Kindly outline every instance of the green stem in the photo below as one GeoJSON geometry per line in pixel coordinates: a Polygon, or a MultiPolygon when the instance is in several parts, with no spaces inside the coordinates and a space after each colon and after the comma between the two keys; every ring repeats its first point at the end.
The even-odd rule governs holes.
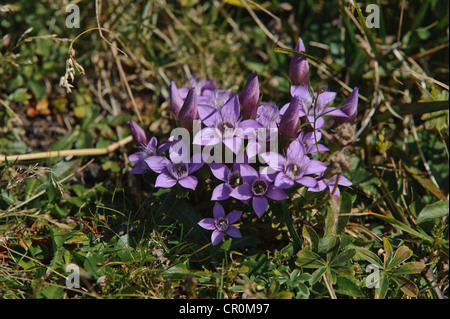
{"type": "Polygon", "coordinates": [[[295,251],[299,251],[300,250],[302,246],[302,242],[293,224],[292,218],[291,217],[289,213],[288,206],[287,202],[285,200],[283,201],[282,202],[282,209],[286,225],[288,229],[289,233],[292,238],[294,246],[295,251]]]}

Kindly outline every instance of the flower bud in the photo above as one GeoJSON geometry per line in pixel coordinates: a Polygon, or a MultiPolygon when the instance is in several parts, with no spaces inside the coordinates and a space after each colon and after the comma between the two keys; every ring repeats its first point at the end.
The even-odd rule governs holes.
{"type": "MultiPolygon", "coordinates": [[[[309,78],[309,64],[305,57],[298,55],[293,55],[290,62],[289,71],[288,75],[293,85],[298,85],[307,86],[309,78]]],[[[300,37],[294,49],[299,52],[305,52],[305,48],[303,42],[300,37]]]]}
{"type": "Polygon", "coordinates": [[[170,86],[170,105],[172,113],[174,114],[177,119],[179,116],[180,111],[183,104],[183,101],[179,94],[178,89],[174,81],[171,81],[170,86]]]}
{"type": "Polygon", "coordinates": [[[239,101],[241,105],[244,119],[254,119],[257,113],[258,104],[259,100],[259,83],[256,71],[253,71],[246,83],[242,91],[239,95],[239,101]]]}
{"type": "Polygon", "coordinates": [[[342,104],[342,105],[340,109],[349,117],[345,118],[344,117],[338,118],[338,122],[341,123],[347,122],[352,124],[355,120],[357,115],[358,95],[358,89],[356,86],[352,92],[342,104]]]}
{"type": "Polygon", "coordinates": [[[190,88],[187,95],[183,105],[182,106],[180,111],[179,114],[180,123],[182,127],[190,131],[192,131],[193,125],[193,121],[198,119],[197,100],[197,95],[195,89],[196,88],[190,88]]]}
{"type": "Polygon", "coordinates": [[[279,131],[282,136],[285,140],[292,138],[297,138],[300,124],[299,114],[300,112],[300,101],[298,97],[294,96],[288,107],[283,115],[282,115],[279,126],[279,131]]]}
{"type": "Polygon", "coordinates": [[[130,128],[131,134],[133,138],[135,145],[139,146],[147,143],[147,138],[144,130],[137,125],[133,120],[131,120],[127,122],[130,128]]]}

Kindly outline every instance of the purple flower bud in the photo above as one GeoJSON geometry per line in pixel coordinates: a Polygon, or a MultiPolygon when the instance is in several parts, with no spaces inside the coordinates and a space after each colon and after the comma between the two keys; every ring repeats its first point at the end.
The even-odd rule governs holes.
{"type": "MultiPolygon", "coordinates": [[[[290,62],[289,73],[289,77],[293,85],[298,85],[307,86],[309,77],[309,64],[305,57],[298,55],[293,55],[290,62]]],[[[303,42],[300,37],[294,49],[299,52],[305,52],[305,48],[303,42]]]]}
{"type": "Polygon", "coordinates": [[[286,140],[290,138],[297,138],[300,124],[300,118],[299,120],[300,110],[300,101],[298,97],[294,96],[288,107],[282,116],[280,122],[279,127],[279,131],[283,138],[286,140]]]}
{"type": "Polygon", "coordinates": [[[130,129],[135,145],[139,146],[147,143],[147,138],[144,130],[137,125],[133,120],[131,120],[127,122],[130,128],[130,129]]]}
{"type": "Polygon", "coordinates": [[[179,113],[179,117],[181,126],[186,129],[190,131],[192,131],[193,127],[193,121],[197,119],[198,119],[197,102],[197,95],[195,89],[196,88],[190,88],[188,92],[187,96],[183,104],[179,113]]]}
{"type": "Polygon", "coordinates": [[[259,83],[256,71],[253,71],[246,83],[242,91],[239,95],[239,101],[241,105],[244,119],[254,119],[257,113],[258,104],[259,100],[259,83]]]}
{"type": "Polygon", "coordinates": [[[353,123],[355,120],[357,115],[358,97],[358,89],[356,86],[352,92],[342,104],[340,110],[344,112],[348,117],[346,118],[340,117],[342,118],[337,118],[339,123],[345,123],[343,122],[353,123]]]}
{"type": "Polygon", "coordinates": [[[174,81],[171,81],[170,88],[170,104],[171,110],[177,119],[179,116],[179,114],[183,104],[183,100],[180,96],[178,89],[174,81]]]}

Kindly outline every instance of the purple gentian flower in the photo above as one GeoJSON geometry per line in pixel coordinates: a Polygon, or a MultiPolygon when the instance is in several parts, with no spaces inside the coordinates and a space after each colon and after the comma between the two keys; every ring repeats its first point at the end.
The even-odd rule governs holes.
{"type": "Polygon", "coordinates": [[[130,155],[129,160],[133,163],[135,167],[129,173],[136,174],[144,174],[150,172],[149,168],[145,161],[147,158],[158,155],[162,152],[161,147],[159,149],[157,146],[157,141],[156,137],[153,137],[148,141],[144,130],[137,125],[133,120],[128,121],[128,122],[133,139],[134,143],[138,146],[139,151],[130,155]]]}
{"type": "MultiPolygon", "coordinates": [[[[307,187],[317,187],[317,183],[316,179],[306,175],[322,173],[326,168],[325,164],[317,160],[311,159],[306,155],[304,147],[298,140],[294,140],[289,146],[286,153],[286,158],[277,153],[269,152],[261,154],[261,156],[267,163],[272,170],[279,172],[276,176],[274,183],[275,187],[285,189],[292,187],[296,182],[307,187]]],[[[271,172],[268,169],[263,172],[271,172]]]]}
{"type": "Polygon", "coordinates": [[[322,136],[322,133],[318,130],[316,130],[314,134],[314,131],[305,133],[302,130],[299,134],[298,141],[304,145],[306,154],[310,154],[320,152],[324,152],[329,150],[329,148],[324,145],[316,143],[321,140],[322,136]]]}
{"type": "Polygon", "coordinates": [[[241,105],[244,119],[254,119],[257,113],[259,98],[259,83],[256,71],[253,71],[246,83],[242,91],[239,95],[239,101],[241,105]]]}
{"type": "Polygon", "coordinates": [[[242,211],[233,211],[228,214],[226,214],[224,209],[222,205],[216,202],[213,209],[213,214],[214,218],[206,218],[201,220],[198,224],[203,228],[209,230],[213,230],[211,238],[212,245],[216,245],[221,242],[226,234],[232,237],[237,238],[241,238],[241,234],[237,227],[233,226],[232,224],[238,221],[242,214],[242,211]]]}
{"type": "Polygon", "coordinates": [[[268,206],[268,198],[275,200],[283,200],[288,198],[284,191],[278,188],[273,185],[273,179],[270,175],[257,172],[254,168],[243,163],[240,167],[241,176],[245,183],[236,187],[231,193],[230,196],[240,200],[245,201],[252,199],[252,206],[259,219],[264,214],[268,206]]]}
{"type": "Polygon", "coordinates": [[[234,162],[232,170],[227,165],[219,163],[210,163],[209,166],[214,176],[219,180],[224,182],[215,187],[213,191],[211,200],[225,200],[229,198],[231,193],[235,187],[239,186],[243,182],[240,173],[240,164],[234,162]]]}
{"type": "Polygon", "coordinates": [[[150,169],[159,174],[155,183],[155,187],[170,188],[178,184],[185,188],[195,190],[198,183],[197,177],[189,175],[201,168],[204,162],[200,160],[202,154],[198,154],[200,157],[194,156],[190,159],[187,156],[186,146],[181,141],[171,146],[169,150],[169,154],[170,160],[162,156],[154,156],[150,157],[145,160],[150,169]],[[180,146],[181,142],[181,146],[178,152],[174,150],[174,146],[180,146]]]}
{"type": "Polygon", "coordinates": [[[333,200],[337,202],[340,196],[340,193],[338,185],[345,186],[347,187],[352,185],[351,181],[350,181],[342,175],[340,173],[339,175],[335,175],[332,177],[328,179],[324,179],[318,180],[318,183],[316,187],[310,188],[309,187],[308,191],[318,192],[322,191],[327,188],[329,189],[330,194],[333,199],[333,200]]]}
{"type": "Polygon", "coordinates": [[[177,119],[179,118],[179,114],[183,104],[183,100],[179,94],[179,90],[176,85],[174,81],[171,81],[170,86],[170,107],[172,112],[177,119]]]}
{"type": "MultiPolygon", "coordinates": [[[[345,118],[348,116],[344,112],[334,107],[326,107],[336,98],[336,92],[326,91],[326,90],[319,92],[316,98],[312,96],[307,87],[293,85],[290,89],[291,95],[294,97],[298,97],[300,101],[299,105],[300,107],[300,117],[306,117],[313,128],[318,129],[322,127],[324,123],[323,115],[326,115],[345,118]]],[[[289,105],[285,105],[280,111],[281,115],[287,112],[289,105]]]]}
{"type": "Polygon", "coordinates": [[[340,110],[344,112],[348,117],[346,118],[341,117],[337,119],[338,123],[342,123],[346,122],[353,123],[355,120],[357,115],[358,97],[358,91],[359,91],[357,87],[354,88],[354,89],[344,102],[342,104],[340,108],[340,110]]]}
{"type": "MultiPolygon", "coordinates": [[[[309,78],[309,64],[305,57],[298,55],[293,55],[290,62],[289,71],[288,75],[293,85],[298,85],[307,86],[309,78]]],[[[294,49],[299,52],[305,52],[305,48],[303,42],[301,38],[299,38],[297,43],[294,49]]]]}
{"type": "Polygon", "coordinates": [[[207,127],[198,132],[194,138],[193,144],[212,146],[222,143],[234,153],[237,155],[241,147],[243,138],[252,132],[261,127],[261,124],[252,119],[241,121],[240,114],[240,107],[238,98],[236,94],[233,94],[220,111],[214,110],[213,112],[202,118],[201,108],[199,106],[199,115],[203,122],[207,127]]]}

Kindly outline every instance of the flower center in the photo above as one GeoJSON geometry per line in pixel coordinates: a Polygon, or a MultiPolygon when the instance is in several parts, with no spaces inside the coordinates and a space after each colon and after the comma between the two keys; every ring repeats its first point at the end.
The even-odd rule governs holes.
{"type": "Polygon", "coordinates": [[[241,181],[240,175],[238,171],[234,171],[230,173],[228,177],[228,182],[232,187],[236,187],[242,184],[242,179],[241,181]]]}
{"type": "Polygon", "coordinates": [[[296,178],[300,176],[302,172],[301,173],[301,168],[296,164],[290,164],[286,166],[285,170],[285,174],[292,178],[296,178]]]}
{"type": "Polygon", "coordinates": [[[255,180],[252,185],[252,191],[254,195],[259,196],[264,195],[267,191],[267,183],[262,180],[255,180]]]}
{"type": "Polygon", "coordinates": [[[168,170],[172,177],[178,180],[188,175],[188,169],[187,164],[180,162],[181,163],[176,163],[171,165],[168,170]]]}
{"type": "Polygon", "coordinates": [[[229,227],[229,221],[225,218],[220,218],[215,220],[215,226],[217,230],[222,231],[226,231],[229,227]]]}

